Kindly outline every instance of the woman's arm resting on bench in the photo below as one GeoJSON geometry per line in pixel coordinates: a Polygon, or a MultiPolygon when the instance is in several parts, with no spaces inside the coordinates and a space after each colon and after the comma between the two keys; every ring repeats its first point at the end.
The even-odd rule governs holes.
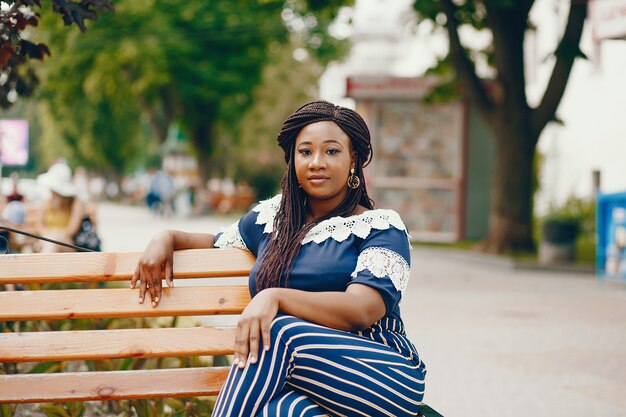
{"type": "Polygon", "coordinates": [[[173,288],[173,254],[174,250],[190,249],[213,248],[215,235],[206,233],[191,233],[173,230],[166,230],[159,233],[152,238],[139,260],[138,264],[131,280],[131,288],[135,288],[138,280],[140,281],[139,302],[143,303],[146,291],[149,292],[153,308],[157,305],[162,295],[162,279],[165,278],[168,286],[173,288]]]}
{"type": "Polygon", "coordinates": [[[253,298],[242,314],[237,327],[235,343],[235,361],[240,368],[244,367],[250,353],[250,362],[255,364],[258,356],[260,342],[267,351],[271,342],[270,337],[270,326],[277,313],[280,312],[331,328],[348,331],[354,331],[366,328],[381,318],[385,315],[385,305],[383,299],[376,289],[360,284],[355,284],[348,286],[345,292],[310,292],[287,288],[269,288],[261,291],[253,298]]]}

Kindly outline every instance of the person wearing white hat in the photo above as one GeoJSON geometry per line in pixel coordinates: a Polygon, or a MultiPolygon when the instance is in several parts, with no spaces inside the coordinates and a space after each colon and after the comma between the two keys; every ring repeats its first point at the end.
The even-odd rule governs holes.
{"type": "MultiPolygon", "coordinates": [[[[46,173],[40,175],[36,180],[50,191],[50,198],[44,202],[41,219],[42,233],[46,237],[66,243],[73,244],[73,238],[80,229],[85,210],[82,203],[76,196],[77,191],[73,181],[71,169],[66,163],[58,162],[51,166],[46,173]]],[[[40,252],[61,252],[74,251],[69,248],[47,242],[42,242],[40,252]]]]}

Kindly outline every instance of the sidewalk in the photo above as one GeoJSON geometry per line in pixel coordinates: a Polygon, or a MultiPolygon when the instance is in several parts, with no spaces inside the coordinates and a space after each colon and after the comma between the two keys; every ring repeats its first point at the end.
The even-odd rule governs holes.
{"type": "Polygon", "coordinates": [[[441,249],[415,248],[412,258],[412,278],[402,306],[409,333],[428,366],[426,401],[446,416],[483,417],[499,417],[516,416],[550,417],[584,415],[597,417],[626,416],[626,287],[620,284],[596,281],[592,275],[573,274],[514,269],[461,259],[457,257],[447,258],[441,249]]]}
{"type": "Polygon", "coordinates": [[[237,220],[238,216],[226,217],[212,217],[208,216],[187,218],[181,218],[176,216],[166,217],[157,216],[149,212],[145,206],[128,206],[109,203],[101,203],[98,207],[98,232],[101,237],[104,251],[143,251],[153,236],[160,231],[167,229],[174,229],[192,232],[201,232],[216,233],[237,220]]]}
{"type": "MultiPolygon", "coordinates": [[[[444,250],[417,246],[412,252],[412,277],[404,296],[402,311],[408,333],[429,368],[425,401],[447,417],[504,417],[511,416],[556,417],[567,416],[626,417],[626,285],[609,282],[598,282],[591,274],[558,272],[513,268],[505,263],[477,262],[470,253],[453,255],[444,250]]],[[[163,219],[152,217],[144,207],[126,207],[104,204],[99,209],[99,228],[106,251],[141,251],[154,233],[166,228],[214,232],[236,220],[232,218],[163,219]]]]}

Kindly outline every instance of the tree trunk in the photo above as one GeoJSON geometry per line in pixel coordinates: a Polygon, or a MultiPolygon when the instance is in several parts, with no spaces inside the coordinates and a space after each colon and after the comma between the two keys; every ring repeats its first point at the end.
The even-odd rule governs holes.
{"type": "MultiPolygon", "coordinates": [[[[501,253],[513,250],[534,250],[535,246],[532,233],[533,229],[533,207],[534,180],[535,176],[533,170],[537,139],[532,132],[526,118],[518,119],[519,123],[496,123],[492,125],[496,141],[495,169],[493,176],[489,229],[487,236],[479,246],[481,250],[488,252],[501,253]]],[[[499,120],[512,121],[507,117],[498,117],[499,120]]]]}
{"type": "Polygon", "coordinates": [[[201,180],[201,184],[205,184],[211,175],[210,162],[213,146],[213,122],[208,120],[198,123],[190,129],[190,138],[195,149],[198,166],[198,174],[201,180]]]}

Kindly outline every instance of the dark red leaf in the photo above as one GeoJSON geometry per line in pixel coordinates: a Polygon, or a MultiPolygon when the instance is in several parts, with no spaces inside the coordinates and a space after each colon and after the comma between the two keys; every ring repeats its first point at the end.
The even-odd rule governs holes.
{"type": "Polygon", "coordinates": [[[5,68],[10,59],[14,54],[15,53],[15,49],[6,44],[1,46],[0,47],[0,66],[1,68],[5,68]]]}

